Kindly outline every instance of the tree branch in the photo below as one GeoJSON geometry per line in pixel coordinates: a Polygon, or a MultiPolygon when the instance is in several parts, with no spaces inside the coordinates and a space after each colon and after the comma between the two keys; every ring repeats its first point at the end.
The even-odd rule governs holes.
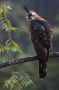
{"type": "MultiPolygon", "coordinates": [[[[34,57],[28,57],[19,59],[11,60],[7,61],[3,63],[0,63],[0,68],[7,67],[13,65],[15,65],[21,63],[32,61],[38,60],[38,57],[36,56],[32,56],[34,57]]],[[[50,55],[50,57],[59,57],[59,52],[52,52],[50,55]]]]}

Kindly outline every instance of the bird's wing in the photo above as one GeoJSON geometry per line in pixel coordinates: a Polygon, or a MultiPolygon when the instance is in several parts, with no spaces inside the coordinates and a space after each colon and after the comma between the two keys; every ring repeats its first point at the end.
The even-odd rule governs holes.
{"type": "Polygon", "coordinates": [[[33,36],[33,40],[32,41],[34,42],[34,46],[33,44],[35,50],[38,57],[39,63],[39,74],[41,78],[44,78],[46,75],[46,71],[47,67],[48,55],[50,54],[47,54],[47,49],[45,49],[47,46],[47,37],[44,26],[40,23],[42,22],[38,22],[37,20],[33,20],[31,23],[31,27],[33,32],[32,34],[35,36],[33,36]],[[34,33],[35,34],[33,34],[33,33],[34,33]],[[36,39],[36,40],[35,41],[35,39],[36,39]]]}
{"type": "Polygon", "coordinates": [[[47,35],[47,40],[48,48],[51,48],[52,40],[52,28],[48,21],[44,20],[42,21],[41,22],[45,29],[46,37],[47,35]]]}
{"type": "Polygon", "coordinates": [[[47,35],[45,29],[45,27],[41,24],[43,23],[36,21],[38,20],[33,20],[32,23],[32,27],[35,31],[39,40],[39,41],[44,48],[48,47],[47,46],[47,35]]]}

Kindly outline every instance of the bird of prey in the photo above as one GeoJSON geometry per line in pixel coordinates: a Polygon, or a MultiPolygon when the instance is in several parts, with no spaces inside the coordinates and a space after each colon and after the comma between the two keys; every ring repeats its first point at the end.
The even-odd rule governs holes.
{"type": "Polygon", "coordinates": [[[39,61],[39,74],[40,78],[42,78],[46,77],[47,67],[47,63],[49,56],[50,52],[51,54],[52,46],[52,31],[51,26],[48,21],[43,18],[33,11],[29,11],[25,6],[24,9],[25,9],[27,13],[26,12],[27,23],[28,21],[29,30],[31,37],[32,42],[37,56],[39,61]]]}

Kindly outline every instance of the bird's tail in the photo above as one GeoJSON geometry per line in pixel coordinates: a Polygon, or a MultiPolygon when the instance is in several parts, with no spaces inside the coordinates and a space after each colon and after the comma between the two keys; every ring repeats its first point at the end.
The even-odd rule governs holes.
{"type": "Polygon", "coordinates": [[[48,60],[50,51],[51,50],[47,49],[47,62],[48,60]]]}
{"type": "Polygon", "coordinates": [[[46,77],[47,69],[47,63],[43,63],[39,62],[39,74],[40,78],[42,78],[46,77]]]}
{"type": "Polygon", "coordinates": [[[47,53],[46,58],[42,57],[44,61],[39,61],[39,74],[40,78],[42,78],[46,77],[47,71],[47,63],[49,56],[49,50],[47,50],[47,53]]]}

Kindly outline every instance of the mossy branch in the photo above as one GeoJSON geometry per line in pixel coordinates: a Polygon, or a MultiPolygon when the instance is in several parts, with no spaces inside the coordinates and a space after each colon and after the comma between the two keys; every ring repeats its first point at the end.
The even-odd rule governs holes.
{"type": "MultiPolygon", "coordinates": [[[[3,63],[0,63],[0,68],[2,68],[14,65],[27,62],[34,61],[38,60],[38,57],[36,56],[31,57],[21,58],[20,59],[10,60],[3,63]]],[[[52,52],[50,55],[50,57],[59,57],[59,52],[52,52]]]]}

